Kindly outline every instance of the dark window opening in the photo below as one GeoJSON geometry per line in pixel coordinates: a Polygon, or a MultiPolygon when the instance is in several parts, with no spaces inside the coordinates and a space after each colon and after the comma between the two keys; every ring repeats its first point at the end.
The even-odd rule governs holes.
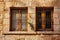
{"type": "Polygon", "coordinates": [[[36,31],[49,31],[53,30],[53,9],[55,8],[51,7],[37,7],[36,10],[36,31]]]}
{"type": "Polygon", "coordinates": [[[21,8],[17,7],[19,8],[15,7],[11,7],[10,10],[11,11],[10,15],[11,13],[10,18],[10,24],[11,28],[10,26],[10,31],[23,31],[27,30],[27,9],[28,11],[27,7],[19,7],[21,8]]]}

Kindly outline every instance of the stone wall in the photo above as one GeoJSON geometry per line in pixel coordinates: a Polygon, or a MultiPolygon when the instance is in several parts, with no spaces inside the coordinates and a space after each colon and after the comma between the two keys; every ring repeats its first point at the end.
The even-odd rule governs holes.
{"type": "Polygon", "coordinates": [[[6,35],[1,37],[0,36],[0,40],[60,40],[60,35],[6,35]]]}
{"type": "MultiPolygon", "coordinates": [[[[55,32],[60,32],[59,28],[60,29],[60,0],[0,0],[0,40],[16,40],[21,38],[21,40],[25,40],[25,39],[28,40],[28,39],[30,40],[33,39],[33,40],[44,40],[47,39],[47,40],[50,39],[50,40],[53,40],[54,39],[54,40],[60,40],[59,38],[60,38],[60,36],[59,35],[51,35],[50,37],[49,35],[43,35],[43,37],[42,38],[40,37],[40,35],[31,35],[31,39],[30,39],[30,35],[3,35],[5,33],[11,32],[9,31],[9,28],[10,28],[10,7],[28,7],[28,22],[30,22],[30,19],[34,27],[35,30],[36,25],[35,24],[37,23],[35,22],[36,20],[35,20],[35,16],[36,14],[35,14],[35,9],[36,7],[54,7],[53,20],[54,20],[54,24],[53,24],[54,25],[54,30],[55,32]],[[30,15],[33,19],[30,18],[30,15]],[[26,36],[26,37],[25,37],[26,36]],[[22,38],[21,37],[22,37],[22,38]],[[36,38],[36,39],[35,39],[36,38]],[[41,38],[41,39],[40,39],[41,38]],[[51,38],[51,39],[50,39],[51,38]]],[[[27,33],[27,32],[30,33],[31,32],[32,33],[32,32],[36,32],[34,30],[31,30],[30,25],[28,24],[28,31],[26,32],[27,33]]]]}

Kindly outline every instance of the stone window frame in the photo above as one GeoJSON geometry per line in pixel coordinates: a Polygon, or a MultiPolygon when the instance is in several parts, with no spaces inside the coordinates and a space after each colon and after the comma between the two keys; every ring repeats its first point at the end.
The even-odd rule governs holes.
{"type": "MultiPolygon", "coordinates": [[[[11,26],[12,26],[12,12],[11,12],[12,10],[17,10],[20,11],[20,10],[24,10],[25,11],[26,10],[26,12],[27,12],[26,15],[28,15],[28,7],[10,7],[10,29],[9,29],[11,31],[10,29],[11,29],[11,26]]],[[[26,29],[25,30],[22,30],[22,25],[21,26],[19,31],[27,31],[27,16],[26,16],[26,29]]],[[[21,24],[22,24],[22,23],[21,24]]]]}
{"type": "MultiPolygon", "coordinates": [[[[44,8],[45,9],[46,8],[46,9],[52,9],[52,12],[51,13],[53,13],[52,15],[52,21],[53,21],[54,7],[37,7],[35,8],[35,12],[37,8],[43,9],[44,8]]],[[[52,25],[51,25],[52,26],[50,31],[54,31],[54,28],[53,28],[54,26],[53,25],[55,24],[52,22],[52,25]]],[[[36,27],[35,27],[35,30],[36,30],[36,27]]],[[[43,31],[42,29],[41,31],[43,31]]],[[[48,32],[48,30],[46,30],[48,32]]],[[[35,13],[36,13],[36,12],[35,13]]],[[[36,25],[35,26],[36,26],[36,25]]]]}

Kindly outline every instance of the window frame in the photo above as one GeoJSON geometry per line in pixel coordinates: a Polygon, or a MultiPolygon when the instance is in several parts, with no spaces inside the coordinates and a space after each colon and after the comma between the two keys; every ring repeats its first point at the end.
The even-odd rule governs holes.
{"type": "MultiPolygon", "coordinates": [[[[39,29],[41,30],[39,31],[49,31],[47,30],[53,31],[54,30],[53,27],[53,16],[54,12],[53,14],[54,10],[54,7],[36,7],[35,10],[36,8],[35,13],[36,14],[37,14],[37,9],[45,10],[46,9],[50,9],[52,14],[51,15],[51,20],[52,20],[51,24],[51,28],[49,29],[44,28],[46,29],[44,30],[39,29]]],[[[35,31],[37,31],[36,27],[37,29],[37,22],[34,23],[36,24],[35,27],[35,31]]],[[[35,20],[36,22],[37,18],[35,14],[35,20]]]]}
{"type": "MultiPolygon", "coordinates": [[[[25,30],[22,30],[22,19],[21,19],[21,26],[19,31],[27,31],[27,21],[28,21],[27,19],[29,18],[27,16],[28,15],[28,7],[10,7],[10,28],[9,31],[13,31],[11,29],[12,28],[12,10],[18,10],[19,11],[18,13],[20,14],[19,12],[20,12],[20,10],[26,10],[26,29],[25,30]]],[[[21,16],[22,16],[22,13],[21,13],[21,16]]],[[[21,18],[23,18],[21,17],[21,18]]]]}

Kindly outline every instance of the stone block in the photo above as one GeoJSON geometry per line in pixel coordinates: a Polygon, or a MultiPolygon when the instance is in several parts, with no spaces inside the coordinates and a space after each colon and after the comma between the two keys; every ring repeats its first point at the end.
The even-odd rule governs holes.
{"type": "Polygon", "coordinates": [[[2,25],[3,24],[3,20],[1,18],[0,20],[0,25],[2,25]]]}
{"type": "Polygon", "coordinates": [[[5,40],[15,40],[15,35],[6,35],[5,38],[5,40]]]}
{"type": "Polygon", "coordinates": [[[1,24],[0,29],[1,32],[3,27],[3,26],[1,24]]]}
{"type": "Polygon", "coordinates": [[[4,0],[4,2],[12,2],[12,0],[4,0]]]}
{"type": "Polygon", "coordinates": [[[0,19],[4,18],[3,17],[3,13],[0,13],[0,19]]]}
{"type": "Polygon", "coordinates": [[[22,1],[25,2],[29,0],[27,0],[13,0],[14,2],[18,2],[22,1]]]}
{"type": "Polygon", "coordinates": [[[20,2],[22,0],[12,0],[15,2],[20,2]]]}
{"type": "Polygon", "coordinates": [[[13,2],[5,2],[5,9],[7,9],[13,6],[13,2]]]}
{"type": "Polygon", "coordinates": [[[58,8],[54,8],[53,14],[53,18],[58,18],[59,14],[59,9],[58,8]]]}
{"type": "Polygon", "coordinates": [[[50,35],[45,35],[45,36],[44,40],[52,40],[52,36],[50,35]]]}
{"type": "Polygon", "coordinates": [[[3,0],[0,0],[1,3],[3,0]]]}
{"type": "Polygon", "coordinates": [[[60,36],[57,36],[55,40],[60,40],[60,36]]]}
{"type": "Polygon", "coordinates": [[[15,40],[16,40],[20,39],[20,35],[15,35],[14,38],[15,36],[15,40]]]}
{"type": "Polygon", "coordinates": [[[3,33],[5,33],[9,32],[10,26],[11,25],[3,25],[3,33]]]}
{"type": "Polygon", "coordinates": [[[4,39],[0,37],[0,40],[2,40],[4,39]]]}
{"type": "Polygon", "coordinates": [[[29,40],[36,40],[36,38],[39,38],[35,35],[20,35],[20,39],[29,40]]]}
{"type": "Polygon", "coordinates": [[[28,10],[29,8],[28,13],[30,13],[34,14],[35,12],[35,8],[33,7],[29,7],[28,10]]]}
{"type": "Polygon", "coordinates": [[[60,25],[54,25],[54,27],[53,27],[55,32],[60,32],[60,25]]]}
{"type": "Polygon", "coordinates": [[[60,40],[60,35],[51,35],[54,37],[51,39],[56,40],[60,40]]]}
{"type": "Polygon", "coordinates": [[[10,20],[8,19],[4,19],[3,22],[3,24],[10,24],[10,20]]]}
{"type": "Polygon", "coordinates": [[[11,13],[7,12],[4,14],[4,18],[10,18],[10,14],[11,13]]]}
{"type": "MultiPolygon", "coordinates": [[[[35,4],[37,5],[35,6],[44,6],[46,7],[49,6],[47,7],[52,6],[54,5],[54,0],[37,0],[35,4]]],[[[33,4],[34,6],[34,3],[33,4]]]]}
{"type": "Polygon", "coordinates": [[[58,18],[54,18],[53,21],[54,24],[58,25],[59,23],[59,19],[58,18]]]}
{"type": "Polygon", "coordinates": [[[3,11],[4,9],[4,2],[0,2],[0,11],[3,11]]]}
{"type": "Polygon", "coordinates": [[[58,14],[60,20],[60,8],[58,14]]]}
{"type": "Polygon", "coordinates": [[[30,13],[29,16],[28,21],[34,24],[35,24],[35,14],[30,13]]]}
{"type": "Polygon", "coordinates": [[[54,7],[55,5],[55,8],[60,8],[60,0],[56,0],[55,3],[54,7]]]}
{"type": "Polygon", "coordinates": [[[59,18],[59,14],[58,13],[54,13],[53,16],[53,18],[59,18]]]}
{"type": "Polygon", "coordinates": [[[2,32],[3,32],[1,28],[0,33],[0,38],[2,38],[2,32]]]}
{"type": "Polygon", "coordinates": [[[26,3],[25,3],[21,1],[19,2],[14,2],[13,5],[15,7],[26,7],[26,3]]]}

